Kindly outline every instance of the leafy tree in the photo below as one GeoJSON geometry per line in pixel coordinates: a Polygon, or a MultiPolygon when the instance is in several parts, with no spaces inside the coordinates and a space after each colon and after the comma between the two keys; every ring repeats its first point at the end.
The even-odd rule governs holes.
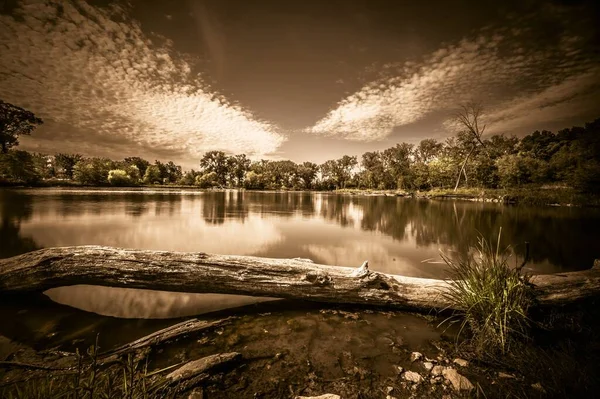
{"type": "Polygon", "coordinates": [[[170,161],[165,165],[166,171],[166,178],[169,183],[175,183],[181,179],[183,175],[181,166],[175,164],[171,161],[170,161]]]}
{"type": "Polygon", "coordinates": [[[362,155],[361,165],[363,169],[362,177],[361,181],[364,186],[372,189],[377,188],[381,185],[384,180],[384,167],[381,154],[378,150],[373,152],[367,152],[362,155]]]}
{"type": "Polygon", "coordinates": [[[228,168],[227,157],[224,152],[220,151],[209,151],[201,158],[200,165],[204,173],[214,172],[216,175],[216,180],[219,186],[226,186],[227,182],[228,168]]]}
{"type": "Polygon", "coordinates": [[[229,175],[229,180],[232,185],[236,185],[238,187],[242,187],[243,185],[244,178],[249,170],[250,168],[251,162],[245,154],[239,154],[227,158],[227,164],[229,175]]]}
{"type": "Polygon", "coordinates": [[[247,172],[244,181],[244,187],[247,189],[263,189],[265,188],[265,184],[264,179],[262,174],[259,174],[252,170],[247,172]]]}
{"type": "Polygon", "coordinates": [[[138,168],[134,165],[129,165],[125,164],[124,170],[129,178],[130,181],[129,184],[139,184],[142,178],[141,174],[138,168]]]}
{"type": "Polygon", "coordinates": [[[155,162],[154,166],[158,169],[160,177],[159,181],[162,185],[169,182],[169,171],[167,165],[158,160],[155,160],[155,162]]]}
{"type": "Polygon", "coordinates": [[[500,183],[505,187],[509,187],[520,186],[529,183],[539,183],[544,181],[547,173],[547,164],[540,160],[531,157],[512,154],[501,157],[496,161],[500,183]]]}
{"type": "Polygon", "coordinates": [[[401,143],[393,147],[384,150],[382,154],[382,158],[386,175],[385,182],[386,188],[407,188],[412,185],[411,176],[411,159],[413,144],[401,143]]]}
{"type": "Polygon", "coordinates": [[[0,178],[13,182],[29,184],[36,183],[41,179],[41,175],[36,168],[33,156],[28,151],[12,150],[5,153],[0,153],[0,178]]]}
{"type": "Polygon", "coordinates": [[[201,188],[209,188],[217,186],[219,184],[217,175],[213,170],[212,172],[206,173],[202,175],[197,175],[195,184],[201,188]]]}
{"type": "Polygon", "coordinates": [[[196,181],[196,177],[200,174],[199,173],[193,169],[192,170],[185,172],[182,177],[178,182],[178,184],[185,185],[194,185],[196,181]]]}
{"type": "Polygon", "coordinates": [[[147,167],[147,168],[143,178],[143,182],[146,184],[161,184],[162,182],[161,172],[158,166],[156,165],[151,165],[147,167]]]}
{"type": "Polygon", "coordinates": [[[55,155],[55,163],[59,173],[63,175],[70,180],[74,179],[73,178],[73,171],[74,167],[78,161],[82,160],[84,158],[79,154],[73,154],[59,153],[55,155]]]}
{"type": "Polygon", "coordinates": [[[55,172],[55,167],[53,157],[49,156],[45,154],[37,153],[30,153],[32,157],[34,166],[35,169],[42,179],[47,179],[55,177],[56,173],[55,172]]]}
{"type": "Polygon", "coordinates": [[[312,189],[318,172],[318,165],[314,163],[310,162],[305,162],[300,165],[298,165],[296,170],[297,176],[301,181],[304,189],[312,189]]]}
{"type": "Polygon", "coordinates": [[[108,181],[111,185],[118,186],[128,186],[132,184],[132,180],[128,173],[124,170],[118,169],[110,170],[108,176],[108,181]]]}
{"type": "Polygon", "coordinates": [[[426,163],[421,161],[418,161],[413,164],[412,169],[413,184],[414,188],[420,190],[424,190],[432,188],[432,183],[430,173],[430,167],[426,163]]]}
{"type": "Polygon", "coordinates": [[[112,160],[104,158],[84,158],[76,163],[73,169],[73,176],[75,180],[83,184],[94,185],[103,185],[108,183],[108,174],[111,169],[114,169],[114,163],[112,160]]]}
{"type": "Polygon", "coordinates": [[[39,125],[43,123],[42,119],[38,118],[31,112],[19,107],[0,100],[0,135],[1,153],[6,154],[9,149],[19,144],[18,139],[19,135],[30,135],[37,125],[39,125]]]}
{"type": "Polygon", "coordinates": [[[422,162],[426,164],[437,158],[440,154],[443,148],[443,143],[439,142],[434,139],[423,139],[419,144],[414,151],[416,160],[422,162]]]}
{"type": "Polygon", "coordinates": [[[141,176],[145,176],[146,170],[150,165],[150,163],[146,160],[142,158],[138,157],[128,157],[124,159],[124,163],[128,165],[133,165],[137,167],[141,176]]]}

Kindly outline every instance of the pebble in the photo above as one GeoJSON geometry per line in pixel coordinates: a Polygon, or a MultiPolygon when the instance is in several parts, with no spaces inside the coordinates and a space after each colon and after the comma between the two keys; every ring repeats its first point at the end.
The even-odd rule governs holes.
{"type": "Polygon", "coordinates": [[[403,374],[403,378],[408,381],[413,382],[418,384],[419,383],[423,381],[423,378],[419,373],[411,371],[407,371],[403,374]]]}
{"type": "Polygon", "coordinates": [[[475,388],[472,383],[465,377],[458,373],[455,369],[449,367],[444,369],[442,373],[444,377],[451,383],[454,389],[458,391],[463,390],[471,391],[475,388]]]}
{"type": "Polygon", "coordinates": [[[418,352],[412,352],[411,355],[411,362],[413,362],[422,359],[423,357],[422,353],[418,352]]]}

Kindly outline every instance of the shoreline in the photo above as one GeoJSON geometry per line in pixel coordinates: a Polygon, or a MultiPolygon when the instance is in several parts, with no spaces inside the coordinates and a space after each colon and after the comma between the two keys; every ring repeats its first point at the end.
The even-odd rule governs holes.
{"type": "Polygon", "coordinates": [[[181,185],[155,185],[113,186],[83,185],[71,182],[65,181],[63,182],[45,182],[34,185],[10,184],[0,184],[0,189],[46,189],[57,188],[62,189],[110,191],[128,190],[137,191],[165,191],[180,190],[202,192],[215,192],[230,191],[274,193],[324,193],[368,197],[377,196],[411,198],[433,200],[448,200],[497,203],[508,205],[546,206],[563,207],[600,207],[600,196],[578,192],[569,187],[535,186],[518,188],[500,189],[470,188],[462,188],[455,191],[451,189],[435,189],[427,191],[422,191],[359,189],[354,188],[330,190],[270,190],[266,189],[256,190],[241,188],[213,188],[203,189],[195,186],[181,185]]]}

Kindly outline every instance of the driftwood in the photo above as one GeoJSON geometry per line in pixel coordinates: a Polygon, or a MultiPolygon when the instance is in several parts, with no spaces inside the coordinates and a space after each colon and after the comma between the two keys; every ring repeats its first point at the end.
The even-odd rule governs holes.
{"type": "Polygon", "coordinates": [[[174,371],[170,373],[166,376],[169,386],[175,386],[178,392],[183,392],[196,386],[210,378],[211,374],[237,362],[242,359],[242,354],[235,352],[230,353],[216,354],[207,356],[200,359],[191,361],[174,371]]]}
{"type": "Polygon", "coordinates": [[[160,330],[145,336],[134,341],[106,352],[100,353],[98,363],[103,364],[111,363],[118,360],[125,354],[140,351],[146,348],[153,347],[167,342],[172,340],[176,340],[191,334],[224,326],[230,323],[233,317],[223,319],[208,321],[193,319],[182,322],[160,330]]]}
{"type": "MultiPolygon", "coordinates": [[[[236,317],[208,321],[191,319],[165,328],[113,349],[98,354],[96,365],[108,368],[128,354],[134,354],[138,359],[148,354],[149,350],[154,347],[195,334],[212,330],[229,325],[236,317]]],[[[20,373],[5,374],[0,380],[0,388],[38,376],[44,376],[48,371],[54,375],[77,374],[78,359],[76,354],[67,352],[54,353],[50,356],[46,356],[41,352],[37,352],[29,348],[26,352],[27,362],[19,361],[0,361],[0,368],[9,370],[22,369],[29,370],[25,379],[20,373]]],[[[179,391],[186,390],[202,382],[210,377],[212,371],[241,360],[241,355],[237,353],[215,354],[200,359],[174,365],[150,374],[160,374],[177,367],[177,369],[166,376],[168,385],[173,386],[179,391]]],[[[89,359],[85,359],[84,369],[90,366],[89,359]]]]}
{"type": "MultiPolygon", "coordinates": [[[[383,274],[369,270],[367,261],[359,269],[315,264],[302,259],[280,259],[199,253],[133,250],[94,246],[81,246],[42,249],[0,261],[0,292],[7,293],[38,292],[57,287],[83,284],[195,293],[216,293],[250,295],[346,304],[362,304],[384,306],[401,309],[424,310],[453,308],[441,293],[448,288],[448,281],[383,274]]],[[[560,305],[596,296],[600,293],[600,265],[584,271],[533,276],[536,297],[540,305],[560,305]]]]}

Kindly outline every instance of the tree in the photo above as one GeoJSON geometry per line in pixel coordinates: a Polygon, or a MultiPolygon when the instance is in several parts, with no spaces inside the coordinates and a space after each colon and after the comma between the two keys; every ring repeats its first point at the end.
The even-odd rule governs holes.
{"type": "Polygon", "coordinates": [[[192,170],[185,172],[182,177],[178,182],[178,184],[184,185],[188,185],[190,186],[195,184],[196,180],[196,178],[199,174],[199,172],[198,172],[193,169],[192,170]]]}
{"type": "Polygon", "coordinates": [[[422,162],[426,164],[430,162],[438,157],[443,148],[443,144],[434,139],[423,139],[414,151],[416,160],[422,162]]]}
{"type": "Polygon", "coordinates": [[[125,170],[118,169],[114,170],[110,170],[108,176],[108,181],[111,185],[118,186],[128,186],[132,184],[132,179],[125,170]]]}
{"type": "Polygon", "coordinates": [[[310,162],[305,162],[302,164],[297,166],[297,176],[302,182],[304,189],[310,189],[312,188],[318,172],[318,165],[314,163],[310,162]]]}
{"type": "Polygon", "coordinates": [[[53,157],[45,154],[39,153],[29,153],[32,157],[35,169],[42,179],[49,179],[55,177],[55,165],[53,157]]]}
{"type": "Polygon", "coordinates": [[[174,164],[174,162],[170,161],[165,165],[166,171],[166,178],[169,183],[175,183],[181,179],[183,175],[181,166],[174,164]]]}
{"type": "Polygon", "coordinates": [[[461,110],[457,112],[454,119],[463,129],[461,133],[458,136],[460,142],[469,147],[469,149],[464,156],[463,160],[460,165],[454,190],[456,192],[463,174],[466,182],[467,178],[467,167],[470,159],[476,149],[478,144],[487,151],[487,148],[485,144],[482,140],[482,136],[485,130],[486,125],[481,126],[481,121],[482,109],[481,105],[473,102],[468,103],[468,104],[461,106],[461,110]]]}
{"type": "Polygon", "coordinates": [[[124,163],[130,165],[135,165],[138,169],[141,176],[144,176],[146,172],[147,167],[151,164],[146,160],[142,158],[138,157],[128,157],[124,159],[124,163]]]}
{"type": "Polygon", "coordinates": [[[123,170],[125,171],[130,180],[129,184],[139,184],[139,183],[142,178],[142,176],[137,166],[133,165],[128,165],[126,164],[123,170]]]}
{"type": "Polygon", "coordinates": [[[55,161],[57,169],[67,178],[71,181],[73,178],[73,169],[77,162],[84,158],[79,154],[73,154],[59,153],[55,155],[55,161]]]}
{"type": "Polygon", "coordinates": [[[230,183],[234,184],[238,187],[242,187],[244,179],[246,174],[249,170],[251,163],[250,158],[249,160],[245,154],[239,154],[227,158],[227,163],[230,183]]]}
{"type": "Polygon", "coordinates": [[[73,169],[73,176],[75,180],[83,184],[94,185],[102,185],[108,183],[108,174],[111,169],[114,169],[114,163],[112,160],[104,158],[84,158],[76,163],[73,169]]]}
{"type": "Polygon", "coordinates": [[[329,160],[320,166],[321,173],[325,182],[329,181],[329,184],[333,183],[336,188],[345,188],[351,177],[352,169],[358,164],[356,156],[351,156],[345,155],[341,158],[336,160],[329,160]]]}
{"type": "Polygon", "coordinates": [[[375,188],[379,188],[380,184],[384,181],[384,168],[380,151],[374,151],[372,152],[367,152],[362,155],[362,159],[361,164],[364,170],[362,176],[362,184],[368,188],[374,189],[375,188]]]}
{"type": "Polygon", "coordinates": [[[411,168],[411,159],[413,144],[401,143],[393,147],[384,150],[382,157],[384,168],[387,169],[387,180],[386,184],[388,188],[406,188],[411,187],[412,183],[410,166],[411,168]]]}
{"type": "Polygon", "coordinates": [[[244,187],[247,189],[263,189],[265,188],[264,179],[262,174],[258,174],[254,171],[250,170],[250,171],[246,173],[244,181],[244,187]]]}
{"type": "Polygon", "coordinates": [[[6,154],[9,149],[19,144],[18,139],[19,135],[30,135],[37,125],[41,125],[43,121],[31,112],[19,107],[0,100],[0,133],[1,153],[6,154]]]}
{"type": "Polygon", "coordinates": [[[151,165],[147,167],[147,168],[143,178],[143,182],[146,184],[161,184],[162,182],[161,172],[158,166],[156,165],[151,165]]]}
{"type": "Polygon", "coordinates": [[[227,157],[224,152],[220,151],[208,151],[202,158],[200,162],[201,167],[204,173],[215,172],[218,185],[222,186],[226,186],[227,181],[228,169],[227,157]]]}
{"type": "Polygon", "coordinates": [[[40,180],[41,176],[35,166],[34,158],[28,151],[12,150],[7,153],[0,153],[0,178],[10,181],[29,184],[34,183],[40,180]]]}
{"type": "Polygon", "coordinates": [[[215,186],[218,185],[217,178],[217,174],[213,171],[209,172],[202,175],[197,175],[196,179],[195,184],[201,188],[210,188],[215,186]]]}

